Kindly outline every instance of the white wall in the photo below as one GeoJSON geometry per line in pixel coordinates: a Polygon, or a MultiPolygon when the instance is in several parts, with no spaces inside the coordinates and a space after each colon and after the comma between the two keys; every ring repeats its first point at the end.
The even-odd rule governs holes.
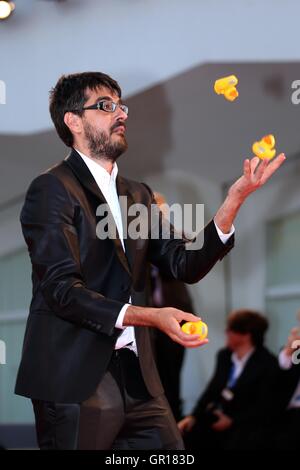
{"type": "Polygon", "coordinates": [[[23,202],[15,204],[0,212],[0,222],[1,226],[0,237],[0,257],[1,257],[9,253],[17,251],[23,247],[25,247],[25,243],[22,235],[20,222],[19,221],[19,217],[21,209],[23,202]]]}
{"type": "Polygon", "coordinates": [[[51,125],[48,113],[48,92],[61,74],[92,69],[105,71],[120,81],[126,96],[131,95],[205,62],[276,61],[291,61],[299,59],[299,48],[297,38],[300,4],[294,0],[225,0],[130,0],[68,0],[64,2],[56,2],[36,0],[18,0],[13,16],[1,24],[0,31],[1,56],[0,79],[5,81],[7,86],[7,104],[0,107],[0,133],[27,133],[48,129],[51,125]]]}
{"type": "MultiPolygon", "coordinates": [[[[236,222],[236,247],[230,258],[230,284],[229,301],[233,309],[246,307],[256,309],[265,312],[267,291],[266,280],[266,263],[267,249],[266,226],[267,222],[300,211],[300,191],[299,187],[300,163],[297,159],[287,160],[276,176],[257,192],[251,196],[241,211],[236,222]]],[[[287,338],[290,326],[296,322],[296,309],[292,314],[293,318],[283,318],[278,327],[285,329],[281,338],[287,338]]],[[[272,343],[273,349],[277,350],[283,345],[272,343]]]]}

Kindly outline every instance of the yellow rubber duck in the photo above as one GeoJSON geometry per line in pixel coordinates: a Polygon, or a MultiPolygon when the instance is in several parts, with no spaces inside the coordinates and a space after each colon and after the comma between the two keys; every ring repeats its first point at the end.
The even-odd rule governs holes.
{"type": "Polygon", "coordinates": [[[252,150],[255,155],[261,159],[273,159],[276,153],[276,149],[274,148],[275,144],[275,140],[274,135],[270,134],[265,136],[258,142],[255,142],[252,147],[252,150]]]}
{"type": "Polygon", "coordinates": [[[236,76],[235,75],[231,75],[226,77],[216,80],[214,86],[214,91],[218,94],[223,94],[226,99],[230,101],[234,101],[239,95],[238,91],[236,88],[237,83],[238,85],[238,80],[236,76]]]}
{"type": "Polygon", "coordinates": [[[206,338],[208,334],[208,329],[207,324],[201,321],[196,321],[198,322],[186,322],[181,328],[184,333],[194,335],[194,334],[198,334],[200,339],[202,340],[206,339],[206,338]]]}

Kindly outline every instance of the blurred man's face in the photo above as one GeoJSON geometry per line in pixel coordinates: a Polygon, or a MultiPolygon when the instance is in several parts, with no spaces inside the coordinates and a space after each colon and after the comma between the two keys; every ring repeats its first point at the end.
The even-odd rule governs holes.
{"type": "MultiPolygon", "coordinates": [[[[125,137],[127,114],[118,106],[114,112],[107,112],[103,110],[86,110],[82,117],[82,121],[84,132],[84,140],[89,149],[91,157],[98,159],[105,159],[113,162],[123,153],[127,150],[128,145],[125,137]]],[[[104,99],[116,103],[120,103],[120,97],[107,88],[99,88],[92,91],[88,89],[88,99],[84,106],[90,106],[104,99]]]]}
{"type": "Polygon", "coordinates": [[[226,333],[226,345],[230,350],[234,352],[235,351],[239,348],[249,343],[250,335],[248,334],[243,334],[229,330],[227,330],[226,333]]]}

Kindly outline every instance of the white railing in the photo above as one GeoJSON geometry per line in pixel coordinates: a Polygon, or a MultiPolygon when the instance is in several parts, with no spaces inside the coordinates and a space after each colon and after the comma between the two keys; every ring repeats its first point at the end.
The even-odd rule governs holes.
{"type": "Polygon", "coordinates": [[[0,311],[0,324],[6,323],[13,323],[17,322],[26,321],[28,316],[28,310],[12,310],[11,312],[7,312],[1,313],[0,311]]]}
{"type": "Polygon", "coordinates": [[[272,287],[267,288],[266,291],[266,296],[267,300],[273,300],[286,299],[291,298],[300,297],[300,284],[296,284],[280,285],[272,287]]]}

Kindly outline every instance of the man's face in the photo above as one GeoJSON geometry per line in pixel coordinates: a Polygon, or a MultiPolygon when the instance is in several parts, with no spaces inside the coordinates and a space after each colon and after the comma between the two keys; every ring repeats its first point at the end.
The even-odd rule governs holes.
{"type": "MultiPolygon", "coordinates": [[[[85,143],[89,149],[91,157],[98,159],[105,159],[113,162],[123,153],[127,150],[128,144],[125,136],[127,115],[118,106],[114,112],[107,112],[103,110],[85,110],[82,119],[85,143]]],[[[88,99],[84,106],[86,107],[94,104],[104,99],[117,103],[121,103],[120,99],[117,95],[107,88],[102,87],[95,90],[87,90],[88,99]]]]}
{"type": "Polygon", "coordinates": [[[249,341],[249,334],[243,334],[229,330],[227,330],[226,333],[226,345],[230,350],[234,352],[235,351],[249,341]]]}

